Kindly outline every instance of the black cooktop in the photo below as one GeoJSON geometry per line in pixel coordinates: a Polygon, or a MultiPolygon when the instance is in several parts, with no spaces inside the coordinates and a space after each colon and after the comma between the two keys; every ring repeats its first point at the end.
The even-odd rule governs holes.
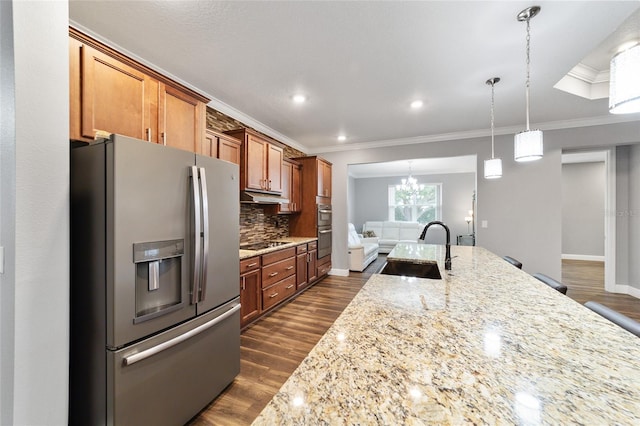
{"type": "Polygon", "coordinates": [[[268,248],[276,247],[284,245],[290,243],[279,241],[267,241],[265,242],[261,242],[241,244],[239,249],[248,250],[260,250],[268,248]]]}

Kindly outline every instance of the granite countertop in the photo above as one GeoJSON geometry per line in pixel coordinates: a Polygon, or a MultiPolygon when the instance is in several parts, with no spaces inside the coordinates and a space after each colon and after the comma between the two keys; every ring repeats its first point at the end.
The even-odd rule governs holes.
{"type": "Polygon", "coordinates": [[[254,425],[295,424],[455,424],[640,424],[640,339],[480,247],[452,246],[452,271],[444,271],[444,246],[400,244],[388,256],[393,259],[437,260],[443,279],[433,280],[374,274],[255,421],[254,425]]]}
{"type": "Polygon", "coordinates": [[[248,250],[240,249],[239,252],[240,260],[264,254],[305,243],[315,241],[318,239],[315,237],[283,237],[272,241],[279,241],[289,243],[275,247],[271,247],[259,250],[248,250]]]}

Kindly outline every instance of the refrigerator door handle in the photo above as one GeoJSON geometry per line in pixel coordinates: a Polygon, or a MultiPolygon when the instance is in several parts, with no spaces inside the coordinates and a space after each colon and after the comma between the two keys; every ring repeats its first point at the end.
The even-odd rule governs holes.
{"type": "Polygon", "coordinates": [[[193,192],[194,236],[193,241],[194,246],[193,267],[193,283],[191,299],[191,304],[196,304],[198,300],[198,295],[200,286],[201,268],[201,208],[200,203],[201,199],[200,194],[200,186],[198,182],[196,182],[199,178],[198,170],[196,166],[191,166],[190,169],[191,181],[193,192]]]}
{"type": "Polygon", "coordinates": [[[232,308],[219,316],[185,333],[160,344],[135,354],[123,358],[123,363],[125,366],[129,366],[152,356],[179,344],[201,333],[226,319],[231,316],[240,309],[241,305],[237,304],[232,308]]]}
{"type": "Polygon", "coordinates": [[[207,181],[205,173],[205,169],[201,167],[199,170],[200,178],[202,202],[203,220],[202,228],[203,232],[203,256],[201,266],[202,275],[201,278],[199,301],[205,301],[207,285],[207,273],[209,250],[209,208],[207,186],[207,181]]]}

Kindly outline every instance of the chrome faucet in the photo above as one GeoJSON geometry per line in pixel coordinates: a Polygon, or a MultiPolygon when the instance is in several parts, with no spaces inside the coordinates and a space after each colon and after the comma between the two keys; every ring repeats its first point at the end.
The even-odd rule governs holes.
{"type": "Polygon", "coordinates": [[[445,229],[446,233],[446,244],[445,249],[446,247],[445,258],[445,270],[451,270],[451,264],[450,241],[450,231],[447,225],[440,221],[431,221],[426,225],[421,234],[419,239],[424,241],[425,239],[428,228],[433,225],[440,225],[445,229]]]}

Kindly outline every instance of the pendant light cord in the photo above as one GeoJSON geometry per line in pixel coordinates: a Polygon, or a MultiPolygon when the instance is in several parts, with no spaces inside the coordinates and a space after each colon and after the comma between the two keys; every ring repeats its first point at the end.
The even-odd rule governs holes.
{"type": "Polygon", "coordinates": [[[491,98],[491,145],[492,151],[491,158],[494,159],[494,86],[494,82],[491,83],[491,89],[492,93],[491,98]]]}
{"type": "Polygon", "coordinates": [[[526,131],[530,130],[529,110],[530,94],[530,20],[528,17],[526,20],[527,29],[526,38],[526,88],[525,92],[526,104],[526,131]]]}

